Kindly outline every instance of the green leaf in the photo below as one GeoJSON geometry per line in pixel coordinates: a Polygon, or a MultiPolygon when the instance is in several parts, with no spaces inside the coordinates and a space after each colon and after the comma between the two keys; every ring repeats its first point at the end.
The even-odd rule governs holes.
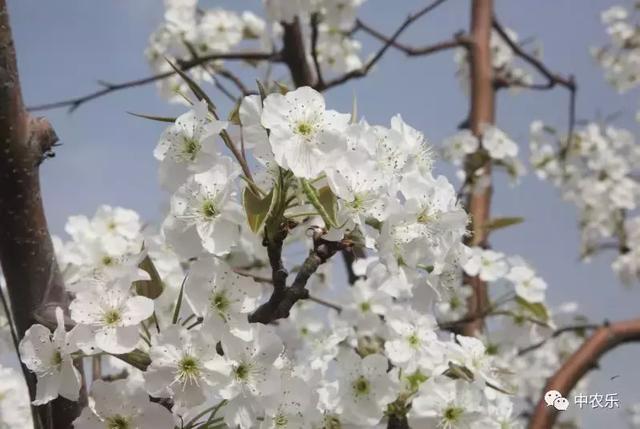
{"type": "Polygon", "coordinates": [[[270,212],[274,194],[273,190],[266,196],[262,198],[254,193],[250,188],[246,187],[243,191],[242,197],[244,207],[248,222],[252,232],[257,233],[261,230],[270,212]]]}
{"type": "Polygon", "coordinates": [[[147,255],[138,266],[150,275],[150,280],[138,280],[133,283],[137,294],[152,299],[158,298],[162,293],[164,289],[164,284],[151,258],[147,255]]]}
{"type": "Polygon", "coordinates": [[[202,88],[190,77],[179,67],[174,64],[169,60],[165,58],[166,60],[177,74],[185,81],[193,93],[199,100],[203,100],[206,102],[210,109],[214,111],[217,110],[214,104],[202,88]]]}
{"type": "Polygon", "coordinates": [[[289,91],[289,89],[287,85],[283,83],[276,81],[275,80],[275,84],[278,88],[278,92],[283,95],[286,95],[289,91]]]}
{"type": "Polygon", "coordinates": [[[140,370],[145,371],[151,363],[151,360],[149,354],[139,349],[136,349],[131,352],[125,354],[113,355],[115,357],[127,363],[140,370]]]}
{"type": "Polygon", "coordinates": [[[172,324],[177,324],[179,317],[182,304],[183,301],[184,289],[187,278],[187,276],[185,276],[181,285],[179,293],[174,310],[172,321],[172,324]]]}
{"type": "Polygon", "coordinates": [[[328,187],[323,188],[322,202],[320,198],[320,194],[307,179],[299,179],[304,193],[309,203],[313,205],[323,219],[327,227],[337,227],[337,223],[335,219],[336,207],[337,202],[333,194],[328,187]]]}
{"type": "Polygon", "coordinates": [[[138,117],[155,121],[170,123],[174,123],[177,119],[176,117],[166,117],[149,115],[132,112],[126,112],[129,114],[138,117]]]}
{"type": "Polygon", "coordinates": [[[239,111],[241,103],[240,99],[235,105],[233,109],[230,112],[228,117],[228,121],[233,124],[236,125],[240,126],[241,124],[239,111]]]}
{"type": "Polygon", "coordinates": [[[445,375],[451,378],[456,379],[461,379],[470,382],[474,381],[474,374],[467,368],[463,366],[456,364],[452,362],[448,362],[448,370],[445,371],[445,375]]]}
{"type": "Polygon", "coordinates": [[[547,309],[544,304],[540,303],[532,303],[518,296],[517,296],[515,300],[520,307],[534,316],[536,320],[546,323],[549,321],[549,314],[547,309]]]}
{"type": "Polygon", "coordinates": [[[327,186],[318,189],[318,199],[329,217],[333,224],[337,224],[337,213],[338,207],[337,198],[330,188],[327,186]]]}
{"type": "Polygon", "coordinates": [[[491,219],[484,224],[483,228],[489,231],[500,229],[519,224],[524,222],[524,218],[520,217],[501,217],[499,218],[495,218],[491,219]]]}

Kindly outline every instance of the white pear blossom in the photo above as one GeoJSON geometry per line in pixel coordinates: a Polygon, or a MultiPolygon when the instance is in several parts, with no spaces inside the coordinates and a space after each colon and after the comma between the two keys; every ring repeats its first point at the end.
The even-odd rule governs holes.
{"type": "Polygon", "coordinates": [[[491,158],[499,160],[514,158],[518,155],[518,145],[510,139],[503,131],[492,125],[486,125],[483,127],[482,140],[482,147],[487,150],[491,158]]]}
{"type": "Polygon", "coordinates": [[[94,351],[96,346],[107,353],[120,354],[132,351],[137,345],[139,341],[139,324],[153,315],[154,305],[152,300],[143,296],[136,296],[131,293],[129,284],[115,281],[104,285],[98,285],[94,288],[87,289],[77,293],[75,298],[70,305],[71,318],[79,324],[87,326],[94,335],[93,342],[80,345],[84,352],[94,351]]]}
{"type": "Polygon", "coordinates": [[[178,117],[175,123],[164,131],[157,146],[154,151],[154,156],[160,161],[159,174],[160,183],[170,191],[177,189],[191,175],[203,172],[212,167],[218,155],[215,139],[218,134],[228,126],[227,122],[208,119],[207,103],[203,100],[196,103],[192,110],[178,117]]]}
{"type": "Polygon", "coordinates": [[[83,326],[77,326],[67,333],[65,328],[63,310],[57,306],[56,311],[57,327],[53,333],[43,325],[37,324],[32,325],[26,332],[20,343],[20,355],[23,362],[28,369],[37,375],[37,390],[33,405],[41,405],[49,402],[58,397],[59,395],[72,401],[78,400],[81,383],[81,374],[74,365],[72,354],[79,351],[78,341],[87,341],[90,334],[83,326]]]}
{"type": "Polygon", "coordinates": [[[189,253],[184,248],[189,248],[189,244],[185,245],[181,240],[190,240],[193,235],[189,236],[181,234],[189,229],[194,229],[201,241],[202,247],[210,253],[217,255],[228,253],[239,235],[239,224],[241,220],[241,208],[235,199],[236,195],[233,188],[234,180],[239,174],[229,158],[225,158],[208,171],[195,175],[174,194],[171,200],[171,213],[164,226],[169,244],[173,246],[179,254],[189,253]]]}
{"type": "Polygon", "coordinates": [[[200,330],[188,330],[175,325],[163,330],[157,337],[149,352],[151,363],[144,375],[146,389],[152,396],[173,398],[176,410],[181,410],[199,405],[205,402],[212,391],[226,383],[232,369],[226,358],[219,355],[216,349],[216,339],[200,330]]]}
{"type": "Polygon", "coordinates": [[[386,316],[391,333],[385,344],[385,353],[392,363],[410,372],[415,371],[420,363],[421,359],[442,361],[443,351],[437,337],[435,330],[437,326],[434,318],[429,316],[421,315],[416,312],[395,309],[386,316]]]}
{"type": "Polygon", "coordinates": [[[450,343],[450,350],[451,352],[450,357],[452,361],[464,367],[473,373],[475,382],[490,382],[496,385],[494,373],[495,369],[492,357],[488,354],[484,343],[480,340],[474,337],[469,337],[458,335],[455,337],[457,343],[450,343]]]}
{"type": "Polygon", "coordinates": [[[133,385],[125,380],[119,380],[111,382],[105,382],[100,379],[92,383],[91,392],[92,406],[84,408],[81,414],[74,422],[74,427],[85,429],[118,428],[127,429],[173,429],[176,423],[171,412],[161,405],[150,401],[148,394],[138,385],[133,385]]]}
{"type": "Polygon", "coordinates": [[[476,387],[462,381],[453,381],[442,376],[432,378],[421,384],[418,394],[412,401],[412,407],[408,415],[409,425],[416,428],[423,427],[435,427],[445,429],[471,429],[477,427],[476,422],[482,419],[480,394],[476,387]]]}
{"type": "Polygon", "coordinates": [[[251,340],[251,331],[247,318],[248,314],[256,308],[261,292],[261,286],[250,277],[237,274],[224,262],[212,257],[204,257],[195,262],[191,267],[189,274],[185,283],[185,294],[194,310],[204,319],[204,330],[218,332],[226,331],[247,341],[251,340]]]}
{"type": "Polygon", "coordinates": [[[269,141],[277,163],[282,167],[291,170],[296,176],[304,178],[314,178],[331,162],[333,154],[344,146],[344,141],[340,134],[345,131],[349,121],[349,115],[326,109],[324,99],[321,94],[309,87],[302,87],[284,95],[276,93],[268,95],[264,102],[264,108],[262,114],[262,124],[270,130],[269,141]]]}
{"type": "Polygon", "coordinates": [[[464,266],[464,271],[471,276],[479,276],[482,281],[494,281],[504,277],[508,272],[508,265],[505,259],[505,254],[491,250],[487,250],[477,247],[471,248],[469,259],[464,266]]]}
{"type": "Polygon", "coordinates": [[[372,426],[377,424],[381,419],[387,404],[392,402],[397,392],[397,382],[387,373],[388,363],[386,358],[379,354],[371,354],[361,359],[353,350],[342,350],[337,358],[338,372],[338,394],[342,411],[341,420],[354,424],[372,426]]]}
{"type": "Polygon", "coordinates": [[[281,381],[279,372],[275,365],[276,361],[283,351],[283,345],[279,337],[269,328],[259,324],[252,334],[253,341],[247,342],[233,336],[227,336],[223,338],[222,345],[225,357],[231,363],[231,373],[227,385],[220,389],[219,395],[229,401],[223,410],[224,420],[229,426],[236,427],[249,428],[260,411],[261,405],[266,397],[279,391],[281,387],[281,381]]]}
{"type": "Polygon", "coordinates": [[[511,268],[506,277],[509,280],[514,283],[516,294],[527,301],[533,303],[543,302],[545,297],[545,293],[547,286],[546,282],[541,278],[536,276],[536,273],[530,267],[523,265],[519,265],[511,268]]]}

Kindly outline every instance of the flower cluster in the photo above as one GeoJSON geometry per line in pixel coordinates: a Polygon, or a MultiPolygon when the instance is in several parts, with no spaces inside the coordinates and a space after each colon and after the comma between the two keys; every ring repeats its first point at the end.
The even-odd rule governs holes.
{"type": "Polygon", "coordinates": [[[23,361],[38,376],[37,404],[58,397],[77,399],[80,379],[72,361],[98,352],[127,361],[128,379],[109,383],[97,379],[92,383],[90,405],[76,422],[80,427],[124,422],[172,428],[177,420],[196,428],[208,421],[234,428],[267,428],[378,427],[393,418],[407,418],[413,427],[521,427],[509,394],[524,382],[506,371],[520,348],[550,335],[553,323],[543,302],[546,285],[523,260],[462,244],[468,220],[448,179],[432,174],[433,152],[422,134],[396,115],[388,127],[373,124],[326,108],[324,97],[310,88],[245,97],[236,121],[220,122],[211,105],[198,101],[163,132],[154,153],[159,162],[160,183],[173,196],[159,235],[142,229],[137,214],[124,209],[102,206],[93,218],[72,217],[67,228],[71,241],[57,240],[58,252],[73,298],[69,320],[58,310],[58,328],[33,325],[21,343],[23,361]],[[493,301],[490,313],[504,320],[504,332],[520,331],[519,335],[492,336],[492,341],[448,333],[465,315],[469,286],[463,286],[463,273],[487,280],[496,291],[506,285],[504,293],[493,301]],[[251,323],[269,302],[277,299],[278,281],[287,261],[299,254],[300,242],[310,248],[310,256],[297,269],[295,285],[306,275],[305,289],[325,296],[316,302],[336,301],[323,306],[306,300],[294,304],[287,317],[274,326],[251,323]],[[343,291],[330,287],[331,253],[319,267],[313,263],[327,249],[337,245],[367,248],[371,256],[353,263],[354,285],[343,291]],[[233,159],[224,150],[237,134],[243,137],[245,152],[232,151],[233,159]]]}
{"type": "Polygon", "coordinates": [[[637,177],[637,166],[640,161],[640,150],[632,134],[627,130],[591,123],[575,133],[568,143],[566,138],[559,136],[555,130],[537,121],[531,124],[531,163],[538,176],[549,181],[561,190],[563,197],[578,207],[581,227],[583,255],[588,256],[601,248],[613,246],[621,252],[613,267],[623,281],[629,284],[638,273],[637,258],[638,251],[637,218],[627,219],[628,213],[637,208],[640,201],[640,184],[637,177]]]}
{"type": "Polygon", "coordinates": [[[0,429],[22,428],[29,429],[33,428],[29,403],[29,393],[25,382],[20,372],[12,368],[5,367],[0,364],[0,429]]]}
{"type": "Polygon", "coordinates": [[[602,47],[592,48],[592,54],[604,70],[606,78],[615,88],[622,92],[626,91],[635,87],[640,83],[640,75],[637,71],[640,67],[640,32],[638,24],[638,10],[640,2],[634,1],[632,7],[628,10],[622,6],[613,6],[602,13],[601,18],[610,39],[610,43],[602,47]]]}
{"type": "MultiPolygon", "coordinates": [[[[514,64],[516,56],[513,50],[497,31],[493,29],[490,39],[491,57],[496,81],[507,83],[517,88],[517,84],[524,85],[532,84],[532,77],[528,71],[514,64]]],[[[457,68],[456,74],[465,93],[469,94],[470,71],[469,54],[468,49],[464,48],[458,48],[455,52],[454,58],[457,68]]],[[[505,32],[512,41],[518,43],[518,35],[511,29],[505,27],[505,32]]]]}
{"type": "MultiPolygon", "coordinates": [[[[479,165],[483,165],[482,159],[491,159],[493,165],[504,168],[511,178],[515,180],[527,173],[524,165],[518,158],[518,146],[505,132],[493,125],[485,124],[482,130],[482,135],[480,139],[467,129],[461,130],[443,141],[442,149],[444,158],[452,163],[457,167],[462,167],[465,159],[472,154],[476,158],[473,163],[479,165]]],[[[458,176],[463,180],[467,179],[465,171],[459,169],[458,176]]]]}
{"type": "MultiPolygon", "coordinates": [[[[356,22],[356,11],[365,0],[284,0],[264,0],[267,21],[248,11],[242,13],[218,8],[202,9],[196,0],[167,0],[165,4],[165,22],[151,35],[145,55],[152,69],[158,74],[171,71],[171,66],[167,61],[181,65],[197,62],[202,58],[221,56],[240,49],[243,43],[254,46],[253,52],[267,53],[278,51],[274,40],[281,39],[288,26],[300,25],[305,41],[311,41],[312,33],[316,32],[314,52],[322,73],[347,73],[362,67],[363,63],[360,57],[361,43],[350,36],[356,22]]],[[[197,82],[215,83],[229,76],[225,68],[224,60],[220,58],[200,67],[188,67],[190,76],[197,82]]],[[[172,101],[184,102],[184,95],[189,88],[178,75],[158,82],[162,96],[172,101]]],[[[261,64],[260,58],[252,59],[248,57],[247,62],[253,65],[261,64]]],[[[313,47],[307,46],[307,53],[311,53],[313,47]]]]}

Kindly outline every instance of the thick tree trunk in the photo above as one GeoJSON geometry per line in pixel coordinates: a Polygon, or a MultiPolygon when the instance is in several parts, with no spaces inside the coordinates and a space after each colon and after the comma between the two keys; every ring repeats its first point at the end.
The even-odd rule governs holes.
{"type": "MultiPolygon", "coordinates": [[[[493,71],[490,44],[493,14],[493,0],[474,0],[472,5],[471,24],[471,42],[469,46],[471,101],[469,117],[469,127],[476,136],[481,136],[483,124],[494,124],[495,106],[495,92],[493,82],[493,71]]],[[[491,164],[489,159],[478,170],[476,164],[472,168],[467,168],[467,174],[472,174],[471,169],[480,173],[469,180],[471,189],[466,202],[466,207],[471,217],[471,234],[467,244],[474,246],[486,246],[487,234],[484,226],[489,218],[492,192],[491,177],[491,164]]],[[[488,304],[488,297],[486,284],[477,277],[467,278],[467,282],[473,287],[473,293],[469,300],[469,316],[471,321],[463,325],[461,332],[465,335],[472,336],[483,330],[484,320],[483,314],[488,304]]],[[[474,164],[477,157],[472,155],[467,161],[467,165],[474,164]]]]}
{"type": "MultiPolygon", "coordinates": [[[[54,312],[56,306],[60,306],[66,310],[68,301],[49,234],[42,204],[39,182],[39,165],[57,140],[55,133],[46,119],[30,117],[23,104],[6,0],[0,0],[0,260],[9,295],[16,328],[20,337],[36,320],[55,321],[54,312]]],[[[34,412],[35,427],[68,428],[78,412],[78,405],[59,398],[50,406],[38,407],[34,412]]],[[[32,398],[35,393],[35,378],[23,368],[32,398]]]]}

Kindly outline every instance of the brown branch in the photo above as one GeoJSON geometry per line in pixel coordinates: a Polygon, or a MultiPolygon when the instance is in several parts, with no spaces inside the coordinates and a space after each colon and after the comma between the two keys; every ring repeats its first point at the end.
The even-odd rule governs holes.
{"type": "MultiPolygon", "coordinates": [[[[139,79],[118,83],[112,83],[102,82],[104,88],[85,95],[56,102],[43,104],[29,107],[30,112],[67,107],[71,113],[85,103],[109,94],[126,89],[142,86],[174,76],[177,72],[172,70],[165,72],[139,79]]],[[[282,59],[280,53],[248,52],[237,52],[235,53],[219,53],[208,55],[187,61],[177,62],[182,71],[187,71],[204,64],[217,60],[261,61],[280,62],[282,59]]]]}
{"type": "Polygon", "coordinates": [[[559,85],[569,90],[568,137],[567,144],[562,147],[560,153],[561,159],[564,159],[573,139],[573,133],[576,121],[576,108],[577,86],[573,74],[566,77],[552,71],[539,59],[527,52],[517,43],[511,39],[497,18],[494,17],[492,23],[493,27],[509,47],[513,50],[514,54],[522,59],[533,67],[543,76],[547,79],[547,83],[534,83],[530,84],[517,81],[499,81],[495,82],[497,88],[512,86],[536,90],[547,90],[552,89],[559,85]]]}
{"type": "Polygon", "coordinates": [[[412,24],[419,19],[433,10],[446,1],[447,0],[436,0],[417,12],[409,15],[393,34],[377,52],[374,57],[359,69],[350,72],[327,82],[323,85],[316,85],[316,89],[320,92],[345,83],[353,79],[358,79],[367,75],[370,71],[384,55],[387,51],[397,40],[400,35],[412,24]]]}
{"type": "MultiPolygon", "coordinates": [[[[267,324],[279,319],[288,317],[291,309],[298,300],[309,298],[309,292],[306,287],[309,278],[316,272],[320,265],[324,263],[336,253],[344,249],[349,245],[342,242],[336,242],[328,241],[320,237],[318,232],[313,234],[314,246],[300,268],[291,286],[286,287],[286,271],[282,265],[281,259],[275,260],[278,250],[269,251],[269,246],[267,246],[271,265],[272,265],[274,290],[269,300],[256,309],[249,317],[249,322],[267,324]]],[[[281,254],[282,246],[278,249],[281,254]]]]}
{"type": "Polygon", "coordinates": [[[470,39],[461,32],[456,33],[451,39],[420,47],[411,46],[397,41],[390,41],[389,37],[378,31],[361,20],[357,20],[356,25],[356,29],[361,29],[371,36],[384,43],[389,43],[395,48],[409,56],[423,56],[459,47],[468,47],[470,43],[470,39]]]}
{"type": "Polygon", "coordinates": [[[292,24],[282,23],[284,29],[283,42],[282,58],[288,67],[290,71],[292,79],[296,87],[309,86],[313,86],[315,81],[315,77],[307,59],[305,44],[299,19],[297,16],[292,24]]]}
{"type": "Polygon", "coordinates": [[[540,341],[526,347],[522,348],[518,351],[518,355],[521,356],[529,353],[540,348],[550,340],[559,336],[565,333],[572,332],[584,332],[588,330],[598,329],[602,325],[588,324],[583,324],[579,325],[567,326],[558,329],[554,331],[551,335],[540,341]]]}
{"type": "MultiPolygon", "coordinates": [[[[6,0],[0,0],[0,93],[0,261],[5,278],[17,334],[22,337],[27,329],[38,319],[55,321],[55,307],[59,306],[68,312],[68,301],[50,237],[42,204],[38,166],[51,150],[58,139],[47,119],[30,117],[23,103],[6,0]]],[[[86,394],[77,404],[60,397],[48,405],[32,408],[35,428],[69,428],[86,400],[86,394]]],[[[35,377],[23,365],[23,369],[31,397],[35,397],[35,377]]]]}
{"type": "Polygon", "coordinates": [[[256,91],[252,91],[247,88],[244,84],[241,79],[232,72],[226,69],[222,68],[218,68],[216,73],[233,83],[240,92],[241,92],[242,96],[248,96],[246,95],[256,94],[256,91]]]}
{"type": "Polygon", "coordinates": [[[514,54],[522,59],[533,67],[548,80],[550,86],[561,85],[569,89],[575,88],[575,83],[571,77],[566,78],[558,74],[553,72],[539,59],[525,51],[520,45],[510,38],[503,26],[500,23],[497,18],[494,17],[492,21],[492,26],[509,47],[513,50],[514,54]]]}
{"type": "Polygon", "coordinates": [[[634,319],[605,325],[596,330],[581,346],[578,350],[571,355],[557,372],[549,379],[537,404],[529,423],[529,429],[547,429],[552,427],[557,417],[557,412],[554,407],[547,406],[542,395],[549,390],[558,390],[565,398],[587,372],[596,367],[599,360],[608,352],[625,343],[640,341],[640,319],[634,319]]]}
{"type": "MultiPolygon", "coordinates": [[[[490,43],[493,8],[493,0],[474,0],[472,4],[470,57],[471,101],[469,117],[469,127],[476,136],[481,137],[483,125],[495,123],[495,90],[493,84],[493,72],[490,43]]],[[[491,159],[485,159],[478,167],[476,161],[482,153],[476,153],[467,157],[464,165],[468,175],[474,175],[466,202],[466,208],[471,217],[471,234],[466,241],[469,246],[487,246],[488,230],[483,227],[489,219],[492,192],[491,179],[491,159]]],[[[470,316],[484,314],[485,310],[489,305],[487,286],[479,277],[466,278],[466,282],[472,287],[473,292],[468,301],[470,316]]],[[[471,336],[476,334],[483,329],[484,317],[474,317],[472,321],[463,325],[461,331],[464,335],[471,336]]]]}
{"type": "MultiPolygon", "coordinates": [[[[238,269],[234,269],[234,272],[242,276],[249,277],[255,281],[260,283],[273,284],[273,280],[265,277],[253,274],[244,270],[238,269]]],[[[328,301],[322,298],[317,297],[309,294],[308,299],[311,301],[329,308],[333,309],[339,313],[342,311],[342,307],[339,305],[328,301]]]]}
{"type": "Polygon", "coordinates": [[[316,74],[317,80],[316,85],[320,87],[324,86],[324,81],[321,68],[318,57],[318,51],[317,49],[319,33],[319,13],[314,13],[311,17],[311,32],[312,30],[311,39],[311,52],[316,74]]]}

